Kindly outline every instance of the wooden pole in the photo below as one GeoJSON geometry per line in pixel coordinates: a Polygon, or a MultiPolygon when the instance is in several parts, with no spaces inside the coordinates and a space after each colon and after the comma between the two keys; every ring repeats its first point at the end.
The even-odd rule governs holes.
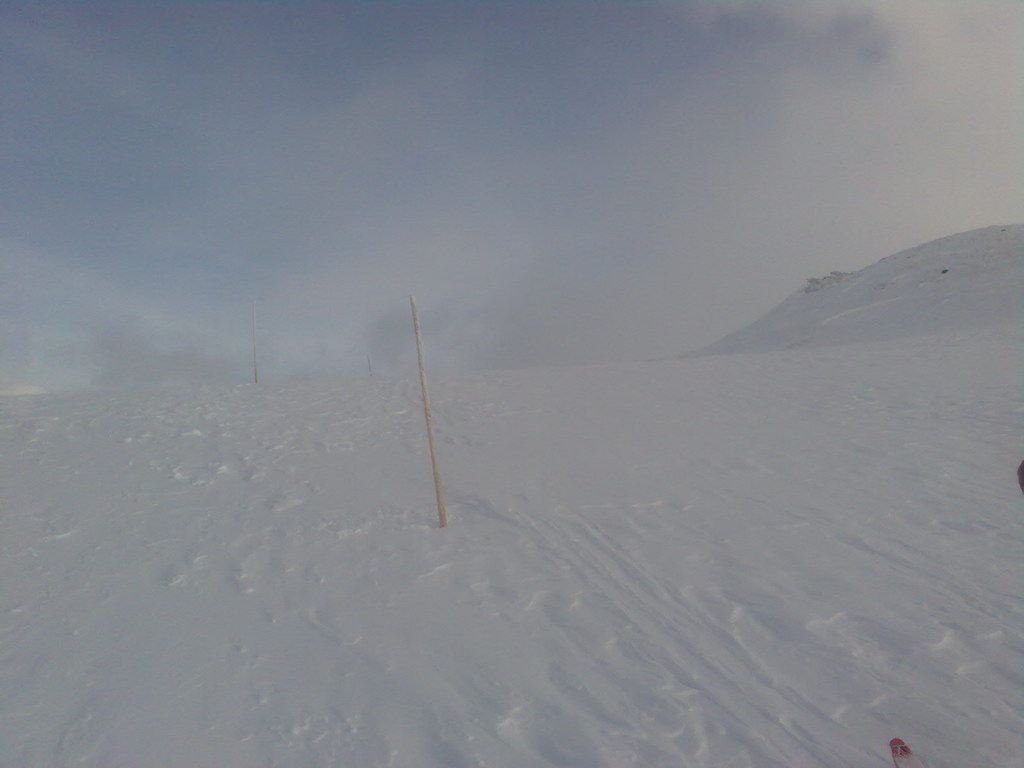
{"type": "Polygon", "coordinates": [[[421,331],[418,312],[415,297],[410,295],[410,302],[417,348],[417,356],[429,450],[433,474],[439,520],[439,527],[443,528],[447,526],[447,516],[441,483],[433,435],[430,402],[425,372],[421,331]]]}
{"type": "Polygon", "coordinates": [[[257,350],[256,337],[256,302],[253,300],[252,307],[252,345],[254,384],[258,384],[257,350]]]}

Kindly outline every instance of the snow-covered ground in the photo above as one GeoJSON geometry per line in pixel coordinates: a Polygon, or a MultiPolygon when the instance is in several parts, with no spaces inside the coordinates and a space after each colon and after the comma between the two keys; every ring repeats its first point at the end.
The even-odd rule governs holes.
{"type": "Polygon", "coordinates": [[[834,272],[823,278],[809,279],[806,285],[764,317],[702,350],[700,354],[721,354],[849,343],[959,330],[1003,323],[1020,323],[1024,316],[1021,289],[1024,284],[1024,225],[989,227],[949,236],[888,257],[855,273],[834,272]]]}
{"type": "MultiPolygon", "coordinates": [[[[890,738],[900,735],[931,768],[1019,768],[1024,762],[1024,604],[1021,599],[1022,499],[1014,474],[1021,456],[1018,304],[984,320],[950,324],[939,333],[642,364],[484,373],[437,379],[432,389],[451,522],[445,531],[437,526],[417,384],[413,379],[0,399],[0,763],[11,768],[332,767],[883,768],[890,738]]],[[[921,286],[888,287],[892,300],[921,286]]],[[[828,318],[852,309],[837,302],[828,318]]]]}

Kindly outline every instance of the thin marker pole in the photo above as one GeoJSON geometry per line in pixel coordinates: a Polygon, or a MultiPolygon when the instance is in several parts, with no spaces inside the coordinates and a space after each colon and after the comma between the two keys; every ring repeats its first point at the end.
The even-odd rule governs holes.
{"type": "Polygon", "coordinates": [[[254,384],[258,384],[257,350],[256,335],[256,302],[253,300],[252,307],[252,344],[254,384]]]}
{"type": "Polygon", "coordinates": [[[428,390],[425,372],[420,323],[415,297],[410,295],[410,302],[417,348],[417,355],[429,451],[433,474],[439,519],[439,527],[444,528],[447,524],[447,516],[439,472],[433,435],[431,412],[428,390]]]}

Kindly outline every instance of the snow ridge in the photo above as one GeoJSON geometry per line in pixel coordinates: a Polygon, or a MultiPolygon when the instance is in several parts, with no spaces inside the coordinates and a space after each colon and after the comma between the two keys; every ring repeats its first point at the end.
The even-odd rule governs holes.
{"type": "Polygon", "coordinates": [[[692,354],[697,355],[771,351],[798,347],[856,343],[1020,322],[1024,313],[1019,293],[1024,281],[1024,225],[993,226],[946,237],[888,257],[867,268],[853,273],[834,272],[823,278],[811,278],[805,286],[759,320],[692,354]]]}

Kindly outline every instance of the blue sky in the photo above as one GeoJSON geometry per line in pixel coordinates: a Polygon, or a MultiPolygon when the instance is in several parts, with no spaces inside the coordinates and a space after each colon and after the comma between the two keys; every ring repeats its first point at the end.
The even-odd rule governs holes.
{"type": "Polygon", "coordinates": [[[431,362],[446,370],[642,359],[676,354],[714,340],[764,312],[813,275],[862,267],[898,249],[959,230],[1021,220],[1022,10],[1017,3],[849,2],[621,2],[97,3],[0,5],[3,194],[0,224],[0,388],[26,384],[51,389],[192,381],[245,381],[250,301],[258,301],[266,378],[316,373],[361,375],[370,354],[379,373],[404,373],[412,362],[407,295],[418,294],[431,362]]]}

